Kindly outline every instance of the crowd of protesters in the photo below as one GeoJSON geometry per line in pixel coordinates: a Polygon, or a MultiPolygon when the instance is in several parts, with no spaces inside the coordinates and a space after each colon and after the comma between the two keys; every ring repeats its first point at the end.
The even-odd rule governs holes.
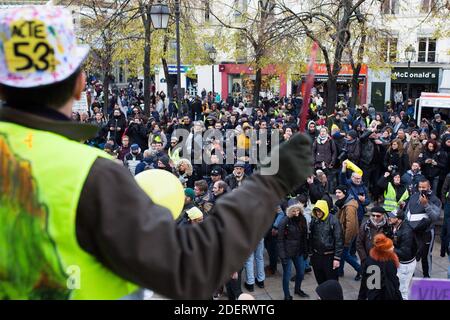
{"type": "Polygon", "coordinates": [[[445,210],[441,231],[441,256],[449,255],[450,229],[450,131],[440,113],[435,113],[432,119],[423,118],[419,126],[412,117],[410,99],[402,103],[386,102],[384,112],[378,112],[370,105],[351,106],[342,98],[331,112],[327,111],[323,98],[315,92],[308,104],[300,96],[285,98],[263,99],[258,107],[252,106],[244,101],[232,98],[222,101],[219,96],[203,90],[200,96],[186,96],[179,102],[152,88],[149,112],[144,112],[143,84],[110,91],[109,106],[103,106],[103,87],[98,83],[91,83],[88,87],[89,110],[80,114],[74,112],[73,120],[93,124],[99,127],[97,136],[85,143],[104,150],[129,169],[132,175],[154,168],[170,171],[178,177],[185,187],[185,205],[177,221],[180,227],[201,222],[207,218],[217,199],[230,192],[234,192],[257,167],[248,161],[250,145],[249,132],[256,129],[258,149],[263,140],[270,151],[272,132],[276,131],[281,142],[288,140],[298,131],[298,117],[303,111],[309,114],[305,133],[311,137],[315,174],[275,208],[273,225],[240,270],[235,270],[224,287],[217,289],[214,299],[226,292],[229,299],[237,299],[242,292],[242,282],[247,291],[253,292],[255,285],[263,289],[266,276],[274,276],[280,261],[283,275],[281,284],[286,301],[293,299],[288,284],[294,282],[294,293],[303,298],[310,296],[301,287],[305,273],[313,272],[318,285],[335,287],[334,282],[344,275],[345,261],[355,270],[354,281],[361,281],[358,299],[408,299],[409,284],[413,276],[420,276],[416,271],[417,260],[421,262],[423,278],[431,277],[432,255],[436,227],[441,221],[441,209],[445,210]],[[199,141],[196,137],[207,129],[215,129],[222,133],[224,140],[234,139],[234,163],[225,163],[225,145],[218,140],[199,141]],[[384,276],[381,288],[367,287],[367,268],[376,265],[384,276]],[[209,161],[193,162],[196,143],[205,151],[209,161]],[[192,133],[183,141],[173,133],[180,128],[192,133]],[[264,249],[269,255],[269,264],[264,266],[264,249]],[[240,156],[237,149],[244,149],[244,154],[240,156]],[[292,277],[292,264],[296,273],[292,277]]]}

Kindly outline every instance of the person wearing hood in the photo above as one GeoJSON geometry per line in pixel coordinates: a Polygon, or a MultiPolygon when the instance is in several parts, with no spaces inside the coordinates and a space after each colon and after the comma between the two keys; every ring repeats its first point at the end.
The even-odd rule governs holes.
{"type": "Polygon", "coordinates": [[[336,188],[336,200],[335,204],[338,208],[337,217],[341,225],[343,233],[343,251],[340,265],[338,273],[340,277],[344,275],[344,265],[347,261],[354,268],[357,273],[355,277],[355,281],[361,280],[361,267],[355,256],[350,255],[350,248],[353,241],[357,238],[359,227],[357,211],[359,204],[348,192],[346,185],[341,185],[336,188]]]}
{"type": "Polygon", "coordinates": [[[277,243],[279,256],[281,260],[283,269],[283,278],[282,282],[284,295],[284,300],[292,300],[289,289],[289,282],[291,275],[291,266],[293,262],[296,271],[295,284],[295,289],[294,293],[299,295],[301,297],[309,297],[305,292],[301,290],[301,282],[302,284],[305,268],[305,256],[307,256],[307,234],[308,236],[307,222],[303,214],[303,207],[298,203],[287,208],[285,217],[280,222],[278,226],[277,243]]]}
{"type": "Polygon", "coordinates": [[[334,280],[327,280],[321,284],[316,288],[316,292],[319,300],[344,300],[343,291],[341,286],[338,281],[334,280]]]}
{"type": "Polygon", "coordinates": [[[384,176],[379,179],[377,184],[380,189],[384,190],[384,202],[383,206],[386,211],[391,211],[395,210],[399,208],[403,208],[409,197],[409,193],[407,187],[401,180],[401,176],[399,172],[395,172],[391,174],[390,172],[385,172],[384,176]],[[389,178],[392,177],[392,180],[389,178]]]}
{"type": "Polygon", "coordinates": [[[310,227],[310,233],[311,237],[310,242],[311,254],[312,252],[311,262],[316,280],[319,285],[324,282],[331,279],[338,280],[338,270],[340,263],[343,250],[343,238],[341,226],[338,220],[334,215],[330,215],[328,205],[325,200],[318,200],[313,209],[313,215],[310,227]]]}
{"type": "Polygon", "coordinates": [[[136,175],[136,168],[139,163],[143,160],[143,156],[140,149],[139,145],[135,144],[132,144],[130,148],[130,152],[125,156],[124,160],[124,164],[130,171],[132,175],[136,175]]]}
{"type": "Polygon", "coordinates": [[[371,214],[370,218],[363,223],[360,227],[356,242],[356,246],[359,257],[361,261],[362,279],[360,288],[358,296],[358,300],[367,300],[367,291],[366,272],[367,266],[366,261],[369,254],[370,250],[373,246],[373,240],[376,235],[381,233],[389,237],[393,237],[392,234],[392,228],[389,226],[386,215],[386,210],[382,207],[373,207],[371,210],[371,214]]]}
{"type": "Polygon", "coordinates": [[[383,234],[379,234],[374,237],[373,246],[370,250],[369,255],[366,262],[368,267],[375,267],[382,281],[379,281],[380,287],[374,285],[372,288],[368,288],[367,295],[368,300],[403,300],[400,290],[400,284],[397,272],[400,265],[398,256],[394,251],[393,241],[383,234]]]}
{"type": "Polygon", "coordinates": [[[319,134],[319,132],[316,127],[316,123],[312,120],[308,122],[307,127],[308,128],[306,132],[306,134],[310,137],[312,141],[316,141],[315,140],[319,134]]]}

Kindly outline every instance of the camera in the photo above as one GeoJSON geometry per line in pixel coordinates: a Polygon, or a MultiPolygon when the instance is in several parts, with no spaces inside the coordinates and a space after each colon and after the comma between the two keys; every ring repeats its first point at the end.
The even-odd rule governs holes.
{"type": "Polygon", "coordinates": [[[429,198],[431,194],[431,190],[421,190],[420,192],[421,196],[425,196],[425,197],[429,198]]]}
{"type": "Polygon", "coordinates": [[[337,159],[342,162],[342,161],[347,159],[348,153],[348,152],[345,148],[343,149],[342,150],[337,159]]]}

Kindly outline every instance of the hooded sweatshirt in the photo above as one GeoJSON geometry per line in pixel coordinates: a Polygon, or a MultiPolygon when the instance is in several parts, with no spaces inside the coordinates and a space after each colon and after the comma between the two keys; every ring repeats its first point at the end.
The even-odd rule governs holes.
{"type": "Polygon", "coordinates": [[[313,254],[322,255],[328,255],[333,254],[335,260],[341,261],[340,260],[343,250],[343,241],[341,225],[335,216],[329,214],[328,203],[324,200],[318,200],[313,209],[313,218],[310,225],[311,233],[311,249],[313,254]],[[315,213],[316,208],[321,210],[324,214],[323,217],[319,219],[315,213]]]}

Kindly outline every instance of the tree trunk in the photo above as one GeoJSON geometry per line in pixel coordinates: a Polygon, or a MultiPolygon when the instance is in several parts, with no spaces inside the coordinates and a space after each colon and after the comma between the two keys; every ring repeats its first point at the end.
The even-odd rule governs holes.
{"type": "Polygon", "coordinates": [[[166,33],[164,37],[163,49],[162,66],[163,64],[164,75],[166,80],[167,90],[167,96],[168,96],[171,101],[173,97],[173,90],[174,84],[171,78],[169,73],[167,60],[165,57],[167,53],[168,47],[169,38],[166,33]]]}
{"type": "Polygon", "coordinates": [[[150,4],[146,8],[145,27],[145,38],[144,57],[144,61],[143,65],[144,69],[144,114],[148,116],[150,115],[150,92],[151,74],[150,57],[151,36],[150,23],[150,4]]]}
{"type": "Polygon", "coordinates": [[[104,93],[103,102],[103,113],[106,118],[108,116],[109,98],[109,88],[110,78],[110,74],[109,70],[105,70],[103,82],[103,95],[104,93]]]}
{"type": "Polygon", "coordinates": [[[351,107],[355,107],[358,101],[359,94],[359,75],[361,67],[361,63],[358,63],[356,68],[353,70],[352,81],[352,96],[350,101],[350,105],[351,107]]]}
{"type": "Polygon", "coordinates": [[[262,71],[260,67],[257,67],[256,71],[256,75],[254,88],[253,93],[253,107],[257,108],[259,105],[259,97],[261,89],[262,77],[262,71]]]}
{"type": "Polygon", "coordinates": [[[326,111],[328,115],[330,115],[334,113],[335,109],[335,105],[337,101],[337,78],[333,77],[329,77],[327,81],[327,107],[326,111]]]}

